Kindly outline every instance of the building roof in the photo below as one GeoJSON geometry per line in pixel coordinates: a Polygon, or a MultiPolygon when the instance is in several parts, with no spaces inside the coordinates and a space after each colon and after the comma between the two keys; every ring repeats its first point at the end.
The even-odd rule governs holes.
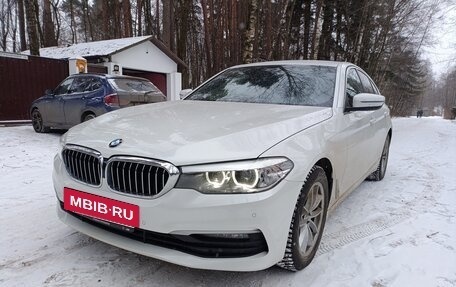
{"type": "MultiPolygon", "coordinates": [[[[60,59],[72,58],[79,56],[86,58],[93,57],[109,56],[117,53],[146,41],[150,41],[171,59],[178,64],[180,64],[186,67],[187,65],[160,41],[152,36],[138,36],[140,37],[135,37],[115,39],[91,42],[74,44],[66,47],[54,47],[40,48],[40,56],[44,57],[60,59]]],[[[30,50],[22,51],[22,54],[30,54],[30,50]]]]}

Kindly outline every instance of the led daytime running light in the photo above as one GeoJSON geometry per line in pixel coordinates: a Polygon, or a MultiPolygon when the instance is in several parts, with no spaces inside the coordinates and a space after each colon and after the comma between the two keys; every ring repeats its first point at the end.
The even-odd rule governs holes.
{"type": "Polygon", "coordinates": [[[236,171],[234,171],[232,172],[233,176],[233,182],[237,185],[244,188],[249,189],[256,187],[256,186],[258,183],[259,178],[259,174],[258,169],[253,169],[255,175],[255,179],[252,184],[239,183],[236,177],[236,171]]]}
{"type": "Polygon", "coordinates": [[[217,188],[221,187],[224,183],[230,179],[229,176],[229,172],[222,171],[220,172],[206,172],[205,175],[207,182],[214,186],[213,187],[217,188]],[[215,181],[211,179],[209,175],[211,173],[220,173],[223,175],[223,179],[220,181],[215,181]]]}

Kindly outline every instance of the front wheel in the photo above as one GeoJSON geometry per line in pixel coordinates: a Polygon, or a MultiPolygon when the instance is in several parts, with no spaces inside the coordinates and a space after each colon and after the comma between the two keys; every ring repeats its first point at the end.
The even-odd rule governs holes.
{"type": "Polygon", "coordinates": [[[286,249],[283,259],[277,265],[285,269],[293,271],[301,270],[310,264],[314,257],[318,249],[325,224],[329,200],[329,191],[327,178],[324,170],[320,166],[315,166],[311,171],[304,185],[301,190],[294,212],[290,226],[286,249]]]}
{"type": "Polygon", "coordinates": [[[50,132],[49,131],[50,129],[44,125],[42,116],[38,109],[34,109],[31,114],[33,129],[34,127],[35,132],[40,133],[50,132]]]}
{"type": "Polygon", "coordinates": [[[385,141],[380,160],[376,170],[371,174],[369,175],[368,180],[379,181],[383,179],[385,175],[389,156],[390,138],[391,140],[389,133],[385,141]]]}

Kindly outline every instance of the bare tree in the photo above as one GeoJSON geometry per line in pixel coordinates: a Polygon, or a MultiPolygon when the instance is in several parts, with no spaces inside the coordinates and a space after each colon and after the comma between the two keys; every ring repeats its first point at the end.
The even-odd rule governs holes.
{"type": "Polygon", "coordinates": [[[9,16],[12,12],[12,5],[10,0],[5,1],[1,1],[0,8],[0,48],[4,51],[8,50],[7,49],[7,41],[9,36],[10,30],[11,20],[9,16]]]}
{"type": "Polygon", "coordinates": [[[43,46],[46,47],[53,46],[57,46],[57,37],[56,39],[54,24],[52,19],[51,6],[50,0],[43,0],[43,16],[42,14],[43,22],[43,46]]]}
{"type": "Polygon", "coordinates": [[[20,43],[20,50],[23,51],[27,49],[26,35],[25,28],[25,19],[24,14],[25,16],[24,9],[24,0],[17,0],[17,10],[19,27],[20,43]]]}
{"type": "Polygon", "coordinates": [[[36,8],[35,4],[33,0],[26,0],[25,3],[26,16],[27,24],[27,29],[29,41],[29,44],[30,54],[39,56],[39,52],[40,44],[38,28],[39,28],[39,23],[37,15],[35,8],[36,8]]]}
{"type": "Polygon", "coordinates": [[[243,53],[243,62],[246,63],[250,63],[252,62],[253,54],[253,47],[254,49],[253,43],[255,35],[255,31],[257,19],[258,1],[256,0],[250,0],[249,3],[249,16],[246,30],[245,31],[245,37],[243,53]]]}
{"type": "Polygon", "coordinates": [[[163,30],[162,39],[165,45],[174,51],[175,47],[174,42],[174,36],[173,38],[174,32],[174,1],[167,0],[163,0],[163,30]]]}

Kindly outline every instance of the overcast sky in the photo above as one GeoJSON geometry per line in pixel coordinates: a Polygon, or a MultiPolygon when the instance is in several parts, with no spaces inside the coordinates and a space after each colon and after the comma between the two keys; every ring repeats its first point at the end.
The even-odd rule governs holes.
{"type": "Polygon", "coordinates": [[[436,76],[439,77],[452,67],[456,67],[456,0],[449,0],[446,4],[442,4],[442,8],[437,15],[440,19],[437,20],[431,32],[431,36],[435,43],[433,46],[423,47],[423,56],[431,62],[433,71],[436,76]]]}

